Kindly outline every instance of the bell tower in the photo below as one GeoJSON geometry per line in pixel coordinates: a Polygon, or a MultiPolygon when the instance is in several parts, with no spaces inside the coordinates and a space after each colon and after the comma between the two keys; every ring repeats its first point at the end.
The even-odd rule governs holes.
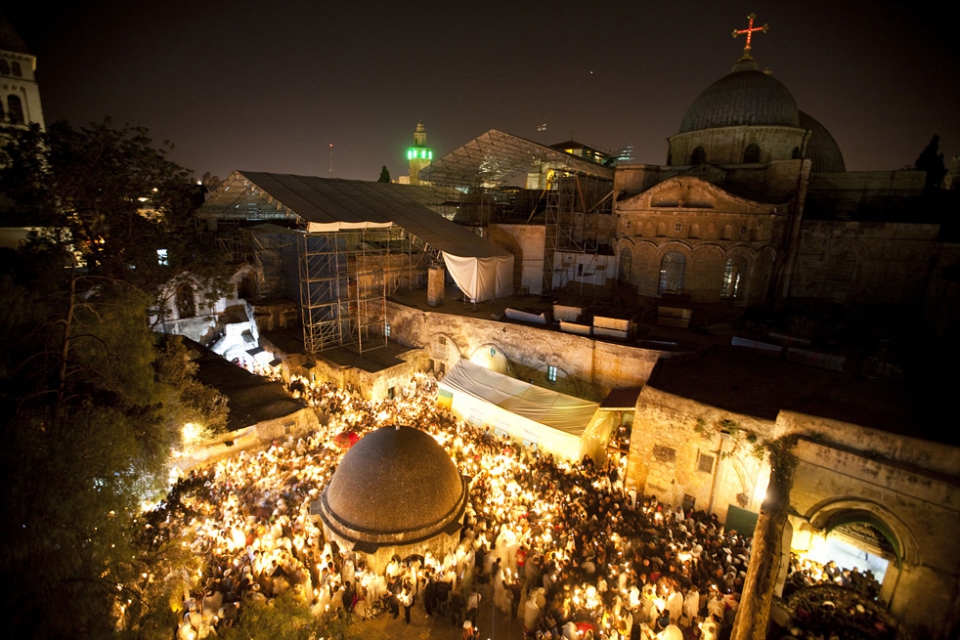
{"type": "Polygon", "coordinates": [[[29,52],[24,41],[16,32],[6,17],[0,14],[0,127],[26,127],[34,123],[38,124],[41,130],[45,129],[38,85],[35,78],[36,64],[36,57],[29,52]]]}

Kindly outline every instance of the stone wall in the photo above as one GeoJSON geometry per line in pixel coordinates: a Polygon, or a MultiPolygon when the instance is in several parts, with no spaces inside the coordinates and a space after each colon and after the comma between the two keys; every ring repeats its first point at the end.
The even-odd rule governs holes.
{"type": "Polygon", "coordinates": [[[626,475],[626,487],[640,494],[656,494],[662,502],[677,505],[694,498],[696,508],[711,508],[723,520],[729,505],[746,498],[748,510],[757,510],[765,492],[770,466],[751,455],[749,445],[734,449],[737,440],[744,444],[744,432],[756,435],[759,442],[794,434],[802,437],[793,452],[799,462],[790,499],[794,549],[808,549],[814,536],[823,536],[840,522],[861,521],[891,532],[901,560],[890,562],[880,595],[894,614],[920,637],[946,638],[959,618],[957,604],[960,600],[960,549],[953,540],[960,525],[960,448],[896,435],[838,421],[781,410],[774,421],[733,413],[645,386],[638,398],[626,475]],[[723,420],[738,427],[740,434],[718,435],[716,428],[723,420]],[[712,464],[703,464],[705,455],[713,457],[712,464]],[[722,457],[720,449],[735,452],[722,457]]]}
{"type": "Polygon", "coordinates": [[[790,297],[830,299],[845,303],[876,303],[917,305],[922,301],[938,248],[936,240],[940,229],[936,224],[818,221],[805,220],[802,225],[795,274],[790,292],[790,297]]]}
{"type": "Polygon", "coordinates": [[[625,485],[639,495],[656,494],[662,503],[682,505],[686,497],[695,499],[695,507],[713,512],[723,521],[731,504],[754,510],[759,507],[757,484],[765,484],[767,471],[751,453],[749,445],[745,441],[735,450],[735,439],[728,435],[721,435],[717,426],[723,421],[734,423],[746,433],[772,433],[775,427],[773,422],[724,411],[646,386],[639,396],[632,430],[625,485]],[[697,433],[698,420],[702,421],[703,433],[697,433]]]}
{"type": "Polygon", "coordinates": [[[547,387],[548,367],[557,367],[557,380],[551,387],[562,393],[596,401],[601,401],[612,388],[641,385],[646,381],[662,352],[594,340],[589,338],[506,322],[478,319],[420,310],[388,301],[387,314],[392,336],[404,345],[424,348],[432,361],[434,372],[447,371],[462,357],[484,363],[487,358],[502,359],[497,370],[517,378],[547,387]]]}

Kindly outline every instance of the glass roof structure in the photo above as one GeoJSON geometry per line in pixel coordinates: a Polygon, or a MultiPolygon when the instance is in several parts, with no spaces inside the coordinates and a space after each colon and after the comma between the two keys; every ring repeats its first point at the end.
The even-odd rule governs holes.
{"type": "Polygon", "coordinates": [[[495,130],[490,130],[459,148],[437,160],[420,172],[420,179],[439,185],[461,187],[485,186],[490,187],[505,185],[511,178],[534,170],[539,171],[540,165],[547,164],[556,169],[613,180],[613,169],[579,157],[515,136],[495,130]]]}

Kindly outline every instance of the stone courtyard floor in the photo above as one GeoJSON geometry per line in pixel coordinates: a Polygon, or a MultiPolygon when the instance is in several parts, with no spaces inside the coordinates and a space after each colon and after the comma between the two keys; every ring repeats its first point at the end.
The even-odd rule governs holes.
{"type": "MultiPolygon", "coordinates": [[[[421,604],[411,608],[411,621],[409,625],[405,624],[402,609],[399,617],[395,621],[389,613],[382,613],[373,619],[355,622],[352,629],[361,631],[361,636],[367,640],[459,640],[462,636],[462,626],[453,626],[449,615],[439,618],[435,615],[427,617],[421,604]]],[[[512,619],[494,606],[491,593],[489,597],[485,595],[479,610],[478,625],[480,632],[480,640],[522,640],[523,636],[522,616],[512,619]]]]}

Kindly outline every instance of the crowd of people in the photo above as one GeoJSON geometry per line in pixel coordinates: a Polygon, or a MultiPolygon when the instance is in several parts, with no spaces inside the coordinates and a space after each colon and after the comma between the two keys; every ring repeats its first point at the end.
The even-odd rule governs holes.
{"type": "Polygon", "coordinates": [[[183,593],[176,637],[185,640],[207,637],[243,618],[244,602],[268,600],[289,592],[311,607],[315,615],[370,617],[385,614],[409,622],[412,606],[461,629],[466,640],[477,637],[478,610],[483,602],[521,620],[526,634],[532,638],[572,640],[670,638],[720,638],[729,628],[737,609],[750,554],[750,537],[723,529],[715,516],[661,504],[655,496],[635,497],[623,490],[624,460],[616,456],[603,463],[562,461],[459,421],[437,402],[436,380],[418,373],[394,398],[377,402],[365,401],[356,392],[329,384],[295,380],[290,389],[313,405],[323,426],[316,432],[274,443],[266,449],[242,453],[191,473],[177,482],[164,502],[151,515],[144,535],[153,545],[177,539],[202,565],[195,573],[181,576],[183,593]],[[429,433],[447,450],[463,475],[470,477],[470,500],[457,549],[440,558],[427,554],[393,559],[383,572],[371,571],[362,558],[325,540],[320,520],[309,512],[351,441],[339,436],[396,424],[415,426],[429,433]]]}
{"type": "Polygon", "coordinates": [[[880,593],[880,584],[871,571],[861,571],[857,568],[839,567],[833,559],[824,564],[809,558],[801,558],[793,553],[791,560],[787,582],[784,588],[783,597],[787,598],[797,590],[816,585],[826,584],[837,585],[854,589],[870,600],[876,600],[880,593]]]}

